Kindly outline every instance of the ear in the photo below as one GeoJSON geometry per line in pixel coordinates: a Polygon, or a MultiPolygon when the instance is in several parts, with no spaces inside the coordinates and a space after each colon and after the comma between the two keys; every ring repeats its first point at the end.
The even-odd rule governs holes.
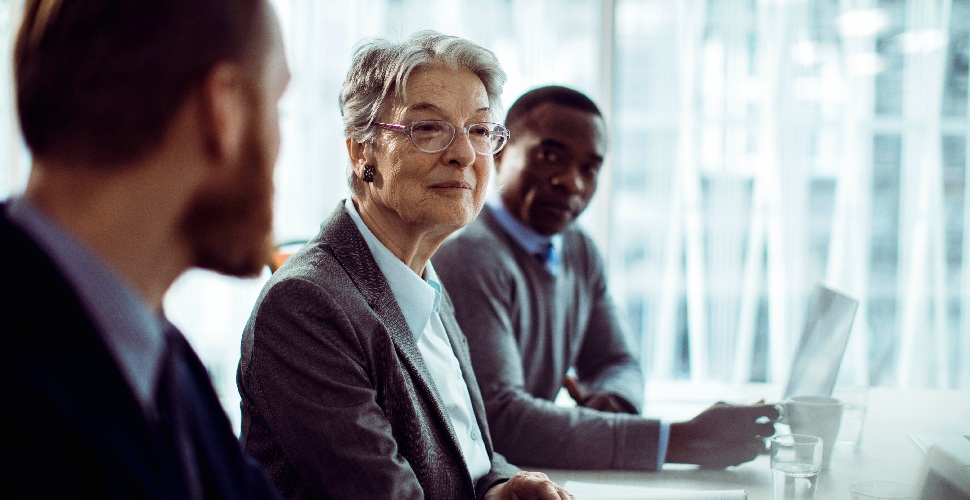
{"type": "Polygon", "coordinates": [[[352,169],[353,169],[357,177],[361,177],[364,166],[368,163],[367,159],[366,144],[348,137],[345,141],[352,169]]]}
{"type": "Polygon", "coordinates": [[[207,145],[210,153],[221,162],[228,161],[234,164],[241,156],[242,143],[245,135],[248,104],[247,100],[244,75],[242,70],[237,64],[219,63],[211,70],[204,81],[202,89],[202,97],[203,115],[206,121],[204,131],[207,135],[207,145]]]}

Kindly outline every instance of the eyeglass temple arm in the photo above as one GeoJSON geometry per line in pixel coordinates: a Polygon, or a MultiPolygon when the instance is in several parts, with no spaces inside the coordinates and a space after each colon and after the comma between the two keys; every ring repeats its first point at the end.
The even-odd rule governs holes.
{"type": "Polygon", "coordinates": [[[373,122],[373,124],[382,128],[399,131],[406,132],[408,131],[409,127],[403,125],[391,124],[379,122],[373,122]]]}

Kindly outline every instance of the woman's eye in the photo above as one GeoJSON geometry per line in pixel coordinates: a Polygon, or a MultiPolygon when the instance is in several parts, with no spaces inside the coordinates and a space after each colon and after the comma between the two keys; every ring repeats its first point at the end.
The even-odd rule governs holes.
{"type": "Polygon", "coordinates": [[[474,126],[469,129],[469,135],[481,137],[490,137],[490,131],[488,127],[484,126],[474,126]]]}
{"type": "Polygon", "coordinates": [[[412,132],[422,133],[424,134],[441,132],[443,128],[441,124],[432,122],[419,122],[412,125],[412,132]]]}

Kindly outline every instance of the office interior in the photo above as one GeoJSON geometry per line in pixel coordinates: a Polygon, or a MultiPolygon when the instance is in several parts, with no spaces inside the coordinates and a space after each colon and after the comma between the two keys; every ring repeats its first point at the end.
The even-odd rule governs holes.
{"type": "MultiPolygon", "coordinates": [[[[970,390],[970,89],[970,0],[272,0],[280,17],[293,80],[281,104],[282,147],[276,173],[275,230],[279,244],[312,238],[323,219],[347,193],[347,158],[336,97],[356,42],[369,37],[401,38],[421,28],[469,38],[496,53],[509,77],[503,97],[506,106],[527,89],[546,84],[564,84],[589,94],[603,109],[612,139],[596,197],[579,222],[593,236],[605,258],[611,292],[642,355],[649,402],[659,397],[717,397],[721,388],[783,384],[805,320],[806,306],[813,287],[822,282],[860,301],[841,368],[839,385],[970,390]]],[[[185,333],[206,364],[228,412],[238,426],[239,411],[235,380],[241,332],[268,271],[257,279],[239,280],[200,271],[189,271],[168,291],[165,313],[185,333]]],[[[23,191],[31,161],[18,132],[9,51],[24,0],[0,0],[0,198],[23,191]]]]}

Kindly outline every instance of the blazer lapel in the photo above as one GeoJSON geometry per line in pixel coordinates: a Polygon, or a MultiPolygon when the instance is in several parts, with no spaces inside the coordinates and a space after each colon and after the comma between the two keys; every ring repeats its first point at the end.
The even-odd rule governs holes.
{"type": "Polygon", "coordinates": [[[449,418],[441,404],[441,398],[416,343],[414,334],[410,330],[390,287],[353,220],[347,213],[341,200],[337,208],[323,225],[326,229],[321,236],[325,245],[330,248],[335,258],[344,269],[386,328],[404,364],[411,373],[423,395],[429,401],[442,428],[446,430],[454,453],[463,464],[470,487],[474,490],[468,469],[449,418]]]}

